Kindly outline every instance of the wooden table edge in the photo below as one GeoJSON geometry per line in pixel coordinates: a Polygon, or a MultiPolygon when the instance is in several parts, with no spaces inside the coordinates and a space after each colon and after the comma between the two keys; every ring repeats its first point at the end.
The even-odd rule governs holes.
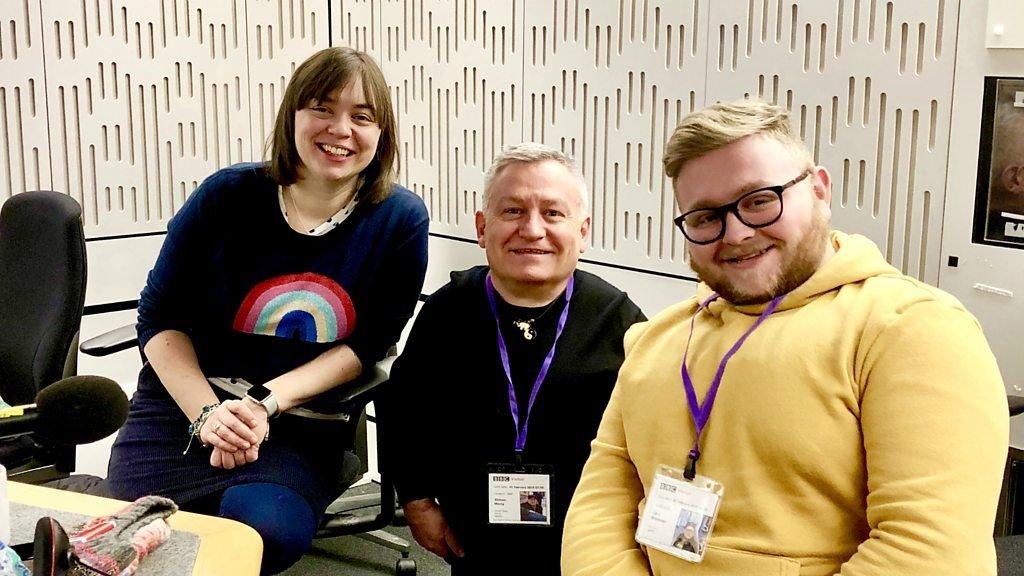
{"type": "MultiPolygon", "coordinates": [[[[194,576],[258,575],[262,558],[263,543],[257,532],[249,526],[233,520],[187,512],[179,511],[168,520],[172,528],[197,535],[200,543],[193,572],[194,576]]],[[[14,482],[8,482],[8,498],[13,502],[92,516],[106,515],[118,511],[129,503],[123,501],[14,482]]]]}

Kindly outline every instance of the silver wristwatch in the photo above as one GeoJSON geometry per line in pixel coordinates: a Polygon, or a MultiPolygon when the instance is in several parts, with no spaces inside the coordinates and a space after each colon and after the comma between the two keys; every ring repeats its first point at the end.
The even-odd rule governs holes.
{"type": "Polygon", "coordinates": [[[269,418],[276,416],[278,412],[278,403],[272,391],[268,388],[261,384],[255,384],[248,389],[246,393],[246,397],[263,406],[266,410],[269,418]]]}

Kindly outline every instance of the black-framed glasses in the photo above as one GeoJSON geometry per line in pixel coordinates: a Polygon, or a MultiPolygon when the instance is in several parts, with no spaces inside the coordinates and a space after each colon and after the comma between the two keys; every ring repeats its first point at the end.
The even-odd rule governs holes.
{"type": "Polygon", "coordinates": [[[677,217],[673,221],[691,243],[702,245],[709,244],[718,240],[724,236],[726,225],[726,215],[731,212],[745,225],[751,228],[760,228],[768,226],[778,221],[783,212],[783,192],[808,177],[814,170],[808,169],[792,180],[780,185],[762,188],[745,193],[733,202],[717,207],[691,210],[677,217]]]}

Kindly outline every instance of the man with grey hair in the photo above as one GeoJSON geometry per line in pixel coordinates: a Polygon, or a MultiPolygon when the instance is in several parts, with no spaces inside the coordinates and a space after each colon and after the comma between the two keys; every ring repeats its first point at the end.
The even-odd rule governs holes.
{"type": "Polygon", "coordinates": [[[421,545],[452,563],[452,574],[558,574],[562,522],[623,356],[622,340],[626,329],[644,316],[624,293],[591,274],[575,269],[588,243],[590,227],[584,181],[573,160],[557,150],[531,143],[510,147],[495,160],[486,177],[482,210],[476,213],[476,233],[488,264],[451,274],[451,281],[429,297],[418,314],[403,352],[392,368],[390,393],[377,406],[383,445],[396,472],[396,485],[412,534],[421,545]]]}
{"type": "Polygon", "coordinates": [[[664,161],[681,213],[675,221],[686,238],[690,264],[700,277],[696,295],[629,329],[625,339],[626,356],[565,522],[562,567],[566,576],[723,576],[775,574],[792,576],[995,575],[996,566],[992,532],[1008,441],[1008,411],[999,369],[977,322],[956,299],[889,266],[870,239],[829,230],[831,179],[791,129],[786,110],[760,101],[718,103],[685,117],[665,147],[664,161]],[[673,543],[679,519],[701,518],[703,545],[690,551],[673,543]]]}

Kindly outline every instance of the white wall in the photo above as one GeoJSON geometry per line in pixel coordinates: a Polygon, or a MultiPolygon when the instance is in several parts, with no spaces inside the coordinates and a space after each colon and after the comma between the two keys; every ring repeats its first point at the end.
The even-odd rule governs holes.
{"type": "MultiPolygon", "coordinates": [[[[981,126],[984,76],[1024,76],[1024,49],[985,49],[986,15],[983,4],[961,13],[956,59],[956,77],[950,133],[952,143],[947,180],[947,198],[942,238],[942,265],[938,285],[957,296],[980,320],[998,360],[1008,392],[1024,396],[1024,358],[1020,346],[1020,327],[1024,325],[1024,305],[1019,297],[1024,297],[1024,252],[1015,249],[972,243],[972,228],[981,126]],[[956,267],[946,265],[948,256],[958,256],[959,262],[956,267]],[[1004,295],[987,291],[985,287],[993,287],[1009,293],[1004,295]]],[[[1011,445],[1024,448],[1024,417],[1011,420],[1011,445]]],[[[1024,21],[1018,20],[1012,23],[1018,28],[1024,27],[1024,21]]]]}
{"type": "MultiPolygon", "coordinates": [[[[393,88],[402,144],[402,181],[423,197],[431,212],[430,266],[425,292],[442,285],[449,271],[484,261],[473,241],[472,219],[487,165],[502,145],[530,139],[561,147],[581,160],[592,197],[594,242],[582,265],[627,290],[649,315],[695,290],[680,235],[670,224],[676,210],[659,162],[665,139],[682,114],[715,100],[758,96],[787,105],[804,139],[834,177],[833,213],[836,227],[869,235],[900,270],[956,293],[982,319],[1009,384],[1022,383],[1010,327],[1022,320],[1014,299],[983,294],[971,287],[980,282],[1023,292],[1019,252],[969,243],[983,75],[1024,73],[1024,52],[984,49],[986,3],[982,0],[336,0],[163,0],[159,2],[30,0],[0,17],[0,201],[25,189],[50,187],[69,193],[83,204],[90,257],[89,306],[135,299],[162,237],[133,235],[160,232],[195,184],[222,165],[257,158],[293,65],[328,43],[355,46],[375,54],[393,88]],[[961,256],[958,269],[943,265],[949,254],[961,256]]],[[[84,336],[131,313],[85,319],[84,336]]],[[[83,359],[82,368],[110,373],[134,371],[83,359]]]]}

